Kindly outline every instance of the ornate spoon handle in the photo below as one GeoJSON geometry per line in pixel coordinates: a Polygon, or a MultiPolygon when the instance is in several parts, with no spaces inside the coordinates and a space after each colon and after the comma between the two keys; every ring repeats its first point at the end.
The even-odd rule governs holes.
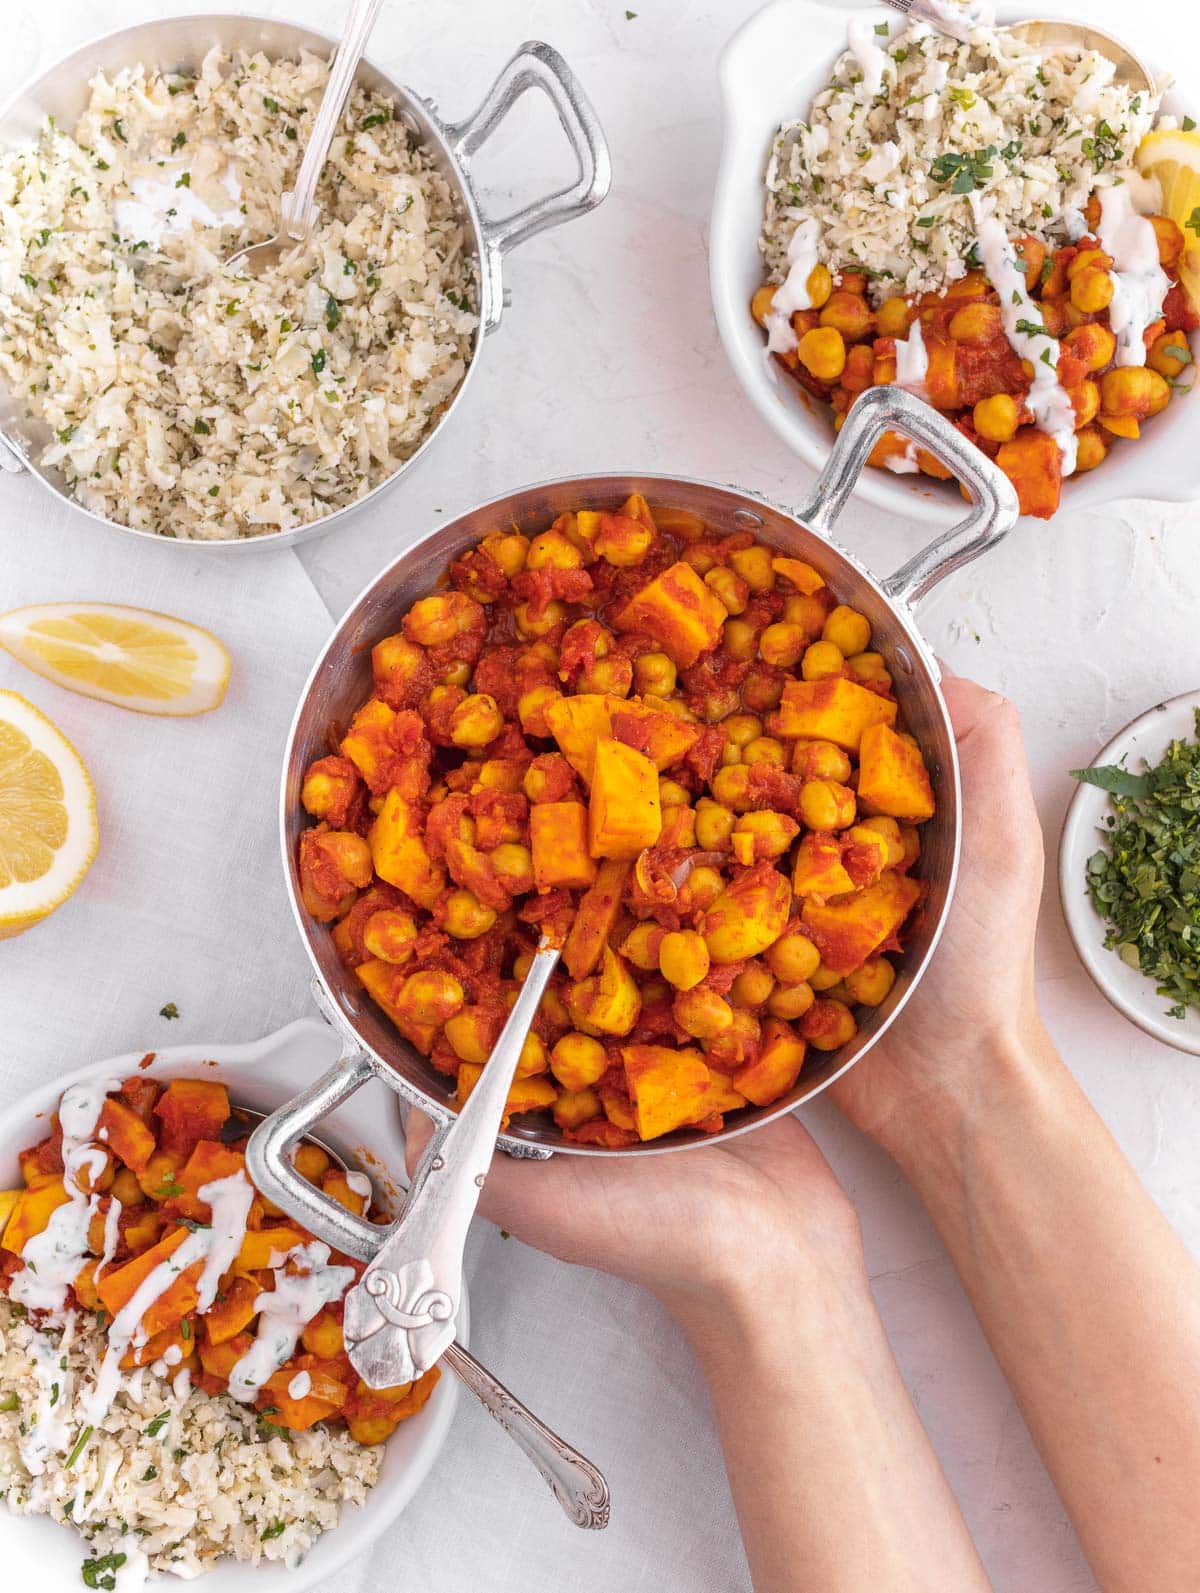
{"type": "Polygon", "coordinates": [[[551,1430],[524,1405],[462,1346],[455,1342],[444,1351],[443,1360],[510,1437],[522,1449],[549,1486],[568,1518],[580,1528],[600,1530],[608,1526],[610,1515],[610,1494],[607,1482],[597,1467],[551,1430]]]}

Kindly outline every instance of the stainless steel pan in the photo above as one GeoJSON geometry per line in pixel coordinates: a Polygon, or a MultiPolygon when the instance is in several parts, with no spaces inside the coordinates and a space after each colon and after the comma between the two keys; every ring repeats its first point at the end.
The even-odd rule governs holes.
{"type": "MultiPolygon", "coordinates": [[[[46,488],[96,524],[149,542],[193,548],[271,548],[300,542],[331,531],[396,484],[411,469],[450,422],[482,354],[486,335],[499,325],[506,300],[504,262],[509,253],[537,233],[581,216],[602,202],[611,182],[611,162],[602,129],[577,79],[558,52],[545,43],[527,42],[506,62],[476,111],[458,124],[441,122],[434,106],[365,60],[358,69],[357,84],[392,98],[401,118],[432,156],[459,201],[478,267],[480,323],[464,380],[441,418],[402,467],[358,501],[308,525],[263,537],[183,541],[124,526],[87,510],[72,496],[60,471],[37,463],[50,436],[47,428],[26,419],[18,397],[0,390],[0,472],[32,472],[46,488]],[[471,160],[522,95],[535,88],[548,95],[576,161],[578,175],[569,185],[506,215],[494,216],[484,209],[471,178],[471,160]]],[[[151,21],[117,31],[76,50],[19,93],[0,112],[0,147],[36,137],[48,114],[62,126],[72,127],[86,106],[89,81],[100,71],[110,74],[139,61],[168,68],[197,68],[211,46],[260,50],[275,58],[304,49],[327,55],[337,43],[323,34],[289,22],[251,16],[204,14],[151,21]]]]}
{"type": "MultiPolygon", "coordinates": [[[[790,1094],[766,1107],[741,1109],[712,1143],[751,1130],[810,1099],[864,1055],[899,1014],[932,957],[952,899],[960,842],[959,783],[955,746],[934,658],[921,636],[910,607],[953,571],[986,551],[1004,536],[1018,517],[1015,491],[999,470],[936,412],[894,387],[881,387],[864,394],[853,407],[811,496],[791,513],[746,492],[690,479],[630,474],[556,480],[505,495],[427,533],[375,579],[351,607],[314,666],[291,728],[281,784],[280,839],[295,918],[317,975],[319,1003],[347,1040],[343,1057],[323,1079],[272,1119],[277,1150],[315,1128],[323,1113],[375,1075],[442,1124],[454,1113],[450,1083],[404,1040],[341,963],[327,928],[311,919],[301,904],[296,860],[299,833],[307,821],[298,796],[306,765],[329,752],[330,726],[345,725],[371,688],[370,647],[397,629],[408,606],[434,589],[450,561],[498,525],[536,531],[570,507],[617,508],[631,491],[698,514],[723,534],[748,529],[765,542],[816,564],[840,599],[865,613],[873,628],[873,645],[889,659],[904,717],[925,751],[937,801],[937,814],[922,830],[921,872],[929,894],[909,935],[893,989],[883,1005],[866,1013],[856,1039],[834,1054],[813,1055],[790,1094]],[[970,495],[971,507],[965,518],[884,580],[878,580],[829,537],[876,440],[889,427],[914,438],[953,471],[970,495]]],[[[311,1188],[289,1179],[282,1157],[272,1157],[277,1199],[341,1249],[366,1258],[380,1243],[378,1228],[366,1233],[335,1203],[313,1201],[311,1188]]],[[[696,1136],[683,1131],[620,1151],[570,1144],[552,1123],[513,1125],[499,1142],[514,1154],[646,1155],[697,1145],[696,1136]]]]}

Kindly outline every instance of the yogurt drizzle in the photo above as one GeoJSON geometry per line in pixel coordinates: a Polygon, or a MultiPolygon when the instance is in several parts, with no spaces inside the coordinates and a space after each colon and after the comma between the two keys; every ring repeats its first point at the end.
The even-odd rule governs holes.
{"type": "Polygon", "coordinates": [[[1128,182],[1102,190],[1100,196],[1101,218],[1098,234],[1102,247],[1114,260],[1114,270],[1110,273],[1114,291],[1109,311],[1110,326],[1117,340],[1116,362],[1117,366],[1141,366],[1146,363],[1145,330],[1160,319],[1163,302],[1172,284],[1160,264],[1157,237],[1151,223],[1136,209],[1134,187],[1128,182]]]}
{"type": "Polygon", "coordinates": [[[270,1377],[291,1357],[304,1327],[327,1305],[339,1300],[355,1276],[352,1266],[329,1266],[330,1248],[316,1240],[288,1251],[282,1265],[274,1268],[275,1290],[258,1294],[253,1307],[260,1316],[255,1343],[234,1366],[228,1379],[228,1393],[237,1400],[250,1403],[270,1377]],[[289,1265],[303,1270],[287,1271],[289,1265]]]}
{"type": "Polygon", "coordinates": [[[807,279],[818,261],[817,248],[819,229],[816,219],[809,217],[799,223],[788,245],[789,270],[786,279],[774,292],[771,309],[765,317],[765,326],[768,334],[767,353],[792,352],[798,347],[798,340],[791,324],[791,314],[812,308],[812,302],[807,286],[807,279]]]}

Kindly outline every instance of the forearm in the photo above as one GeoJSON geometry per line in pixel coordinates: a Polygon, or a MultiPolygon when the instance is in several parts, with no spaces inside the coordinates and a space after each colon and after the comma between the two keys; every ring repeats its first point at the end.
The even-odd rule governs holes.
{"type": "Polygon", "coordinates": [[[1195,1376],[1200,1359],[1200,1272],[1037,1025],[1025,1039],[974,1061],[970,1106],[929,1106],[923,1122],[912,1122],[889,1146],[935,1220],[1105,1593],[1192,1590],[1200,1557],[1200,1405],[1195,1376]]]}
{"type": "Polygon", "coordinates": [[[900,1378],[866,1279],[817,1267],[803,1270],[781,1261],[764,1282],[734,1286],[725,1299],[676,1310],[706,1375],[756,1593],[904,1593],[944,1586],[963,1593],[989,1586],[955,1500],[900,1378]]]}

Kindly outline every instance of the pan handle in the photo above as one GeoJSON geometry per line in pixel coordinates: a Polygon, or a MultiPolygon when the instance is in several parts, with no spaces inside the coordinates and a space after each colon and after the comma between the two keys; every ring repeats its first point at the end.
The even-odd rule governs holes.
{"type": "Polygon", "coordinates": [[[1018,519],[1019,509],[1015,488],[1001,470],[931,406],[899,388],[889,385],[869,389],[853,404],[809,500],[795,511],[797,519],[827,538],[845,506],[873,448],[885,432],[892,429],[920,443],[965,486],[972,506],[965,518],[931,542],[880,584],[892,602],[911,603],[921,599],[949,574],[983,554],[1006,536],[1018,519]]]}
{"type": "Polygon", "coordinates": [[[597,116],[577,79],[561,55],[545,42],[531,41],[522,44],[500,72],[479,107],[463,121],[444,129],[456,158],[465,163],[484,144],[524,93],[537,88],[548,96],[576,160],[577,176],[570,184],[502,217],[482,216],[481,227],[483,246],[496,287],[492,325],[498,320],[500,303],[500,262],[506,254],[542,230],[570,221],[590,211],[606,197],[611,183],[611,161],[607,142],[597,116]]]}
{"type": "Polygon", "coordinates": [[[22,474],[29,472],[29,466],[23,454],[12,440],[0,431],[0,473],[22,474]]]}

